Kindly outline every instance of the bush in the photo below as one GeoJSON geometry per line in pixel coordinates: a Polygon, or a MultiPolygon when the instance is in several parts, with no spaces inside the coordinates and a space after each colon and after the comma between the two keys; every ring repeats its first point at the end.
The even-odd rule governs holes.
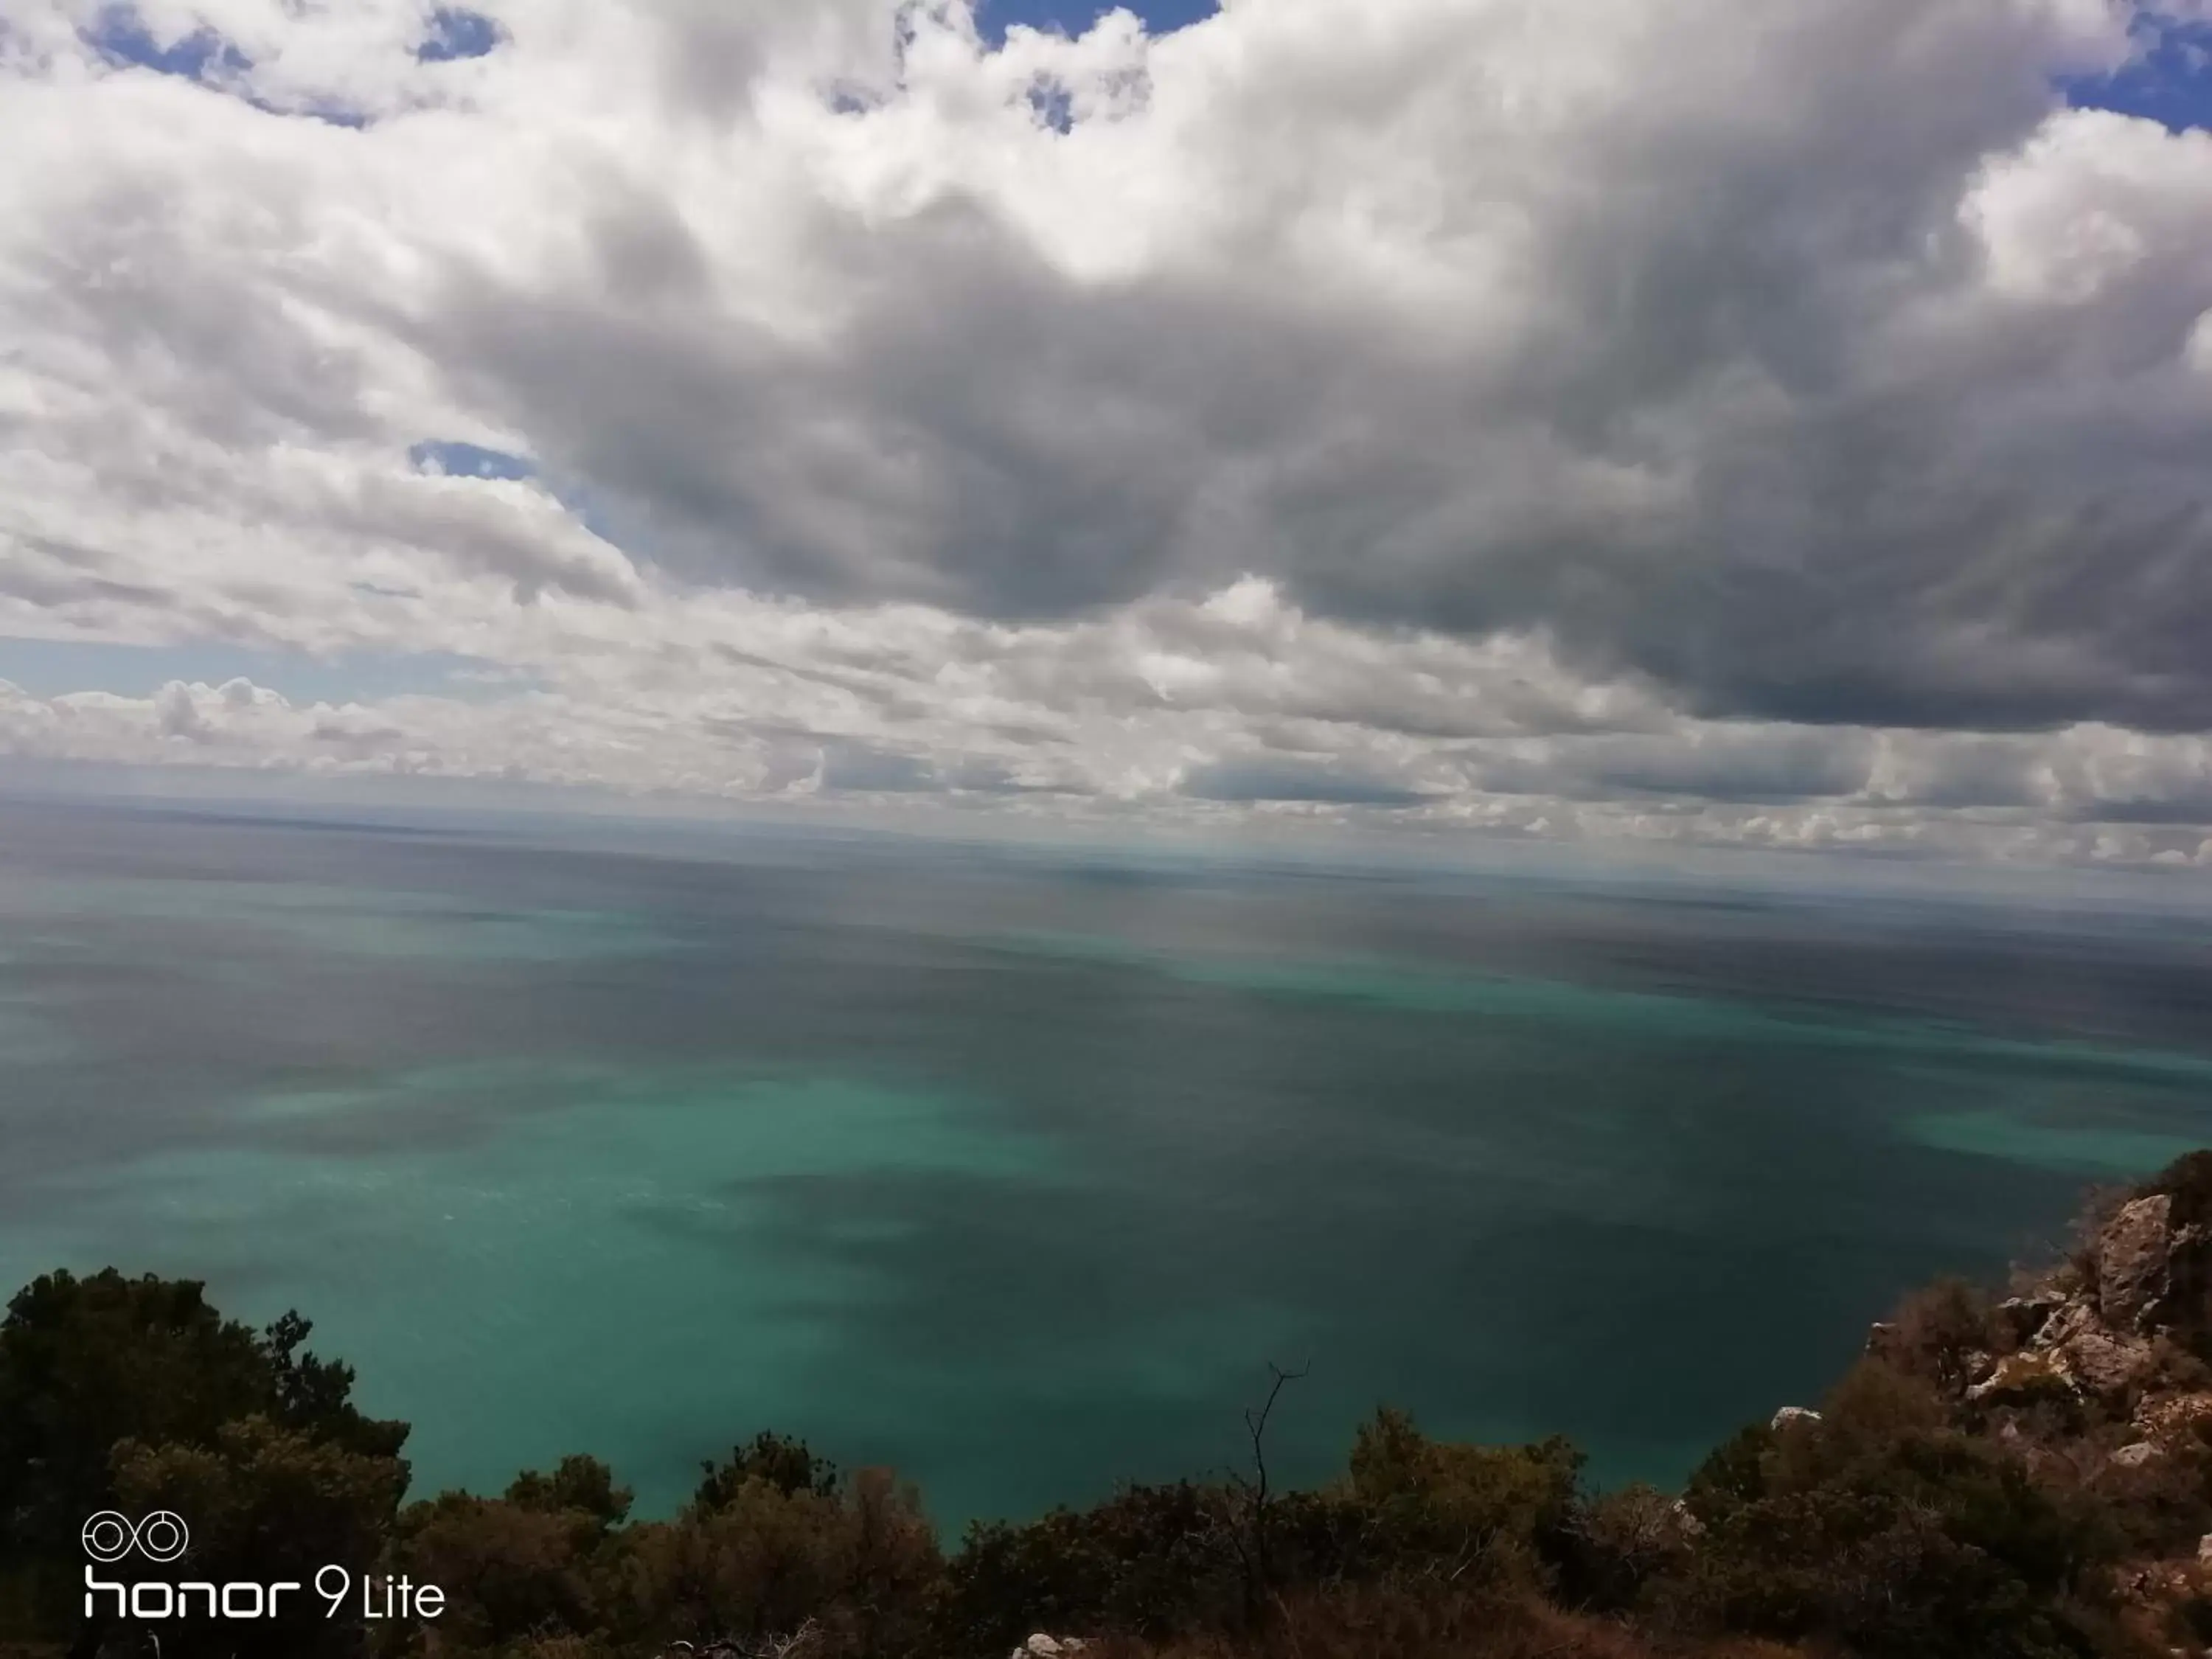
{"type": "Polygon", "coordinates": [[[763,1481],[787,1497],[807,1491],[825,1498],[836,1495],[840,1480],[835,1464],[813,1454],[805,1442],[764,1431],[748,1444],[734,1447],[730,1459],[720,1465],[702,1465],[706,1475],[694,1496],[695,1506],[709,1510],[732,1503],[749,1481],[763,1481]]]}
{"type": "Polygon", "coordinates": [[[404,1512],[393,1554],[398,1566],[416,1582],[435,1583],[446,1593],[446,1607],[438,1625],[441,1649],[459,1653],[489,1652],[527,1637],[556,1633],[588,1636],[599,1626],[597,1553],[607,1536],[603,1521],[585,1510],[448,1492],[404,1512]]]}
{"type": "Polygon", "coordinates": [[[1906,1297],[1892,1317],[1892,1332],[1883,1351],[1883,1358],[1893,1366],[1954,1396],[1964,1394],[1978,1362],[2013,1346],[2008,1334],[1998,1327],[1987,1294],[1960,1279],[1945,1278],[1906,1297]]]}
{"type": "Polygon", "coordinates": [[[1677,1502],[1656,1488],[1639,1483],[1592,1498],[1578,1507],[1567,1529],[1569,1542],[1559,1587],[1565,1599],[1573,1605],[1606,1612],[1625,1612],[1637,1606],[1649,1586],[1664,1576],[1679,1573],[1690,1563],[1695,1547],[1694,1524],[1677,1502]]]}
{"type": "MultiPolygon", "coordinates": [[[[0,1328],[0,1578],[13,1621],[36,1630],[84,1633],[79,1531],[88,1516],[126,1504],[117,1486],[118,1444],[134,1442],[132,1466],[144,1474],[146,1454],[190,1449],[211,1454],[216,1467],[250,1452],[224,1437],[228,1426],[258,1419],[267,1458],[299,1462],[308,1442],[388,1467],[395,1501],[406,1474],[398,1457],[408,1425],[366,1419],[349,1403],[353,1371],[303,1352],[309,1322],[289,1313],[262,1334],[219,1315],[197,1281],[127,1277],[112,1268],[82,1279],[64,1272],[39,1278],[11,1298],[0,1328]]],[[[360,1469],[340,1458],[329,1471],[350,1484],[360,1469]]],[[[173,1459],[161,1467],[180,1475],[188,1464],[173,1459]]]]}
{"type": "MultiPolygon", "coordinates": [[[[1968,1407],[1960,1395],[1981,1360],[2018,1339],[1983,1297],[1954,1283],[1908,1298],[1879,1348],[1830,1390],[1820,1415],[1743,1429],[1706,1457],[1678,1502],[1650,1486],[1584,1495],[1580,1455],[1564,1440],[1497,1448],[1431,1440],[1405,1413],[1382,1409],[1359,1428],[1341,1478],[1318,1490],[1261,1495],[1245,1481],[1127,1487],[1091,1508],[974,1528],[947,1561],[913,1491],[881,1470],[844,1475],[801,1441],[763,1432],[707,1467],[690,1505],[669,1520],[631,1520],[631,1493],[588,1456],[520,1474],[498,1498],[451,1493],[399,1510],[405,1425],[368,1420],[351,1404],[352,1372],[305,1352],[307,1322],[291,1315],[258,1334],[209,1308],[196,1285],[107,1274],[42,1279],[15,1298],[0,1330],[0,1621],[92,1656],[106,1632],[83,1629],[73,1595],[77,1524],[95,1508],[173,1508],[192,1517],[194,1577],[307,1577],[325,1560],[438,1583],[447,1597],[434,1641],[407,1626],[229,1630],[222,1652],[337,1659],[654,1659],[680,1644],[759,1659],[993,1659],[1036,1630],[1099,1639],[1093,1659],[1370,1659],[1413,1652],[1440,1658],[1772,1659],[1786,1651],[1884,1659],[2141,1659],[2212,1631],[2212,1571],[2196,1563],[2196,1539],[2212,1527],[2212,1440],[2200,1419],[2205,1367],[2172,1358],[2140,1424],[2084,1399],[2062,1373],[1968,1407]]],[[[2158,1178],[2187,1224],[2212,1227],[2212,1154],[2158,1178]]],[[[196,1631],[164,1631],[172,1659],[213,1656],[196,1631]]],[[[2212,1230],[2176,1247],[2212,1250],[2212,1230]]],[[[2212,1273],[2193,1254],[2175,1272],[2212,1273]]]]}
{"type": "Polygon", "coordinates": [[[1359,1430],[1350,1457],[1349,1493],[1374,1519],[1375,1548],[1407,1569],[1443,1574],[1456,1583],[1473,1572],[1479,1580],[1534,1583],[1566,1553],[1583,1455],[1562,1438],[1523,1447],[1498,1448],[1432,1441],[1421,1434],[1408,1414],[1385,1407],[1359,1430]]]}
{"type": "Polygon", "coordinates": [[[177,1659],[196,1655],[287,1656],[352,1652],[353,1632],[327,1617],[326,1605],[312,1593],[317,1570],[331,1564],[344,1567],[356,1584],[377,1568],[406,1481],[406,1467],[393,1457],[362,1454],[257,1417],[220,1425],[212,1448],[123,1442],[114,1451],[113,1491],[126,1512],[141,1515],[164,1509],[190,1517],[191,1546],[179,1569],[185,1577],[213,1583],[289,1581],[307,1588],[300,1595],[279,1599],[279,1617],[243,1625],[180,1624],[169,1632],[163,1651],[177,1659]]]}
{"type": "Polygon", "coordinates": [[[820,1628],[822,1652],[866,1656],[908,1651],[923,1638],[930,1592],[942,1571],[941,1556],[915,1492],[882,1470],[861,1470],[829,1492],[758,1474],[718,1489],[714,1504],[698,1504],[673,1522],[632,1528],[621,1541],[610,1600],[617,1628],[660,1640],[758,1640],[814,1622],[820,1628]]]}
{"type": "Polygon", "coordinates": [[[635,1495],[629,1488],[617,1486],[611,1468],[596,1458],[574,1455],[563,1458],[550,1475],[526,1470],[511,1483],[505,1494],[507,1501],[524,1509],[546,1514],[579,1516],[594,1522],[601,1533],[619,1524],[628,1515],[635,1495]]]}
{"type": "Polygon", "coordinates": [[[1853,1652],[1917,1659],[2026,1659],[2091,1651],[2080,1607],[2114,1541],[2093,1510],[2070,1504],[2033,1482],[2021,1463],[1994,1445],[1945,1425],[1931,1389],[1877,1365],[1862,1365],[1835,1390],[1823,1419],[1743,1434],[1711,1456],[1692,1482],[1690,1504],[1705,1530],[1691,1558],[1659,1593],[1672,1617],[1689,1626],[1790,1639],[1817,1638],[1839,1642],[1853,1652]]]}
{"type": "Polygon", "coordinates": [[[975,1523],[947,1567],[933,1624],[941,1651],[997,1653],[1036,1630],[1085,1632],[1112,1628],[1155,1638],[1234,1623],[1246,1594],[1243,1565],[1233,1535],[1239,1519],[1233,1496],[1220,1488],[1180,1484],[1129,1487],[1088,1510],[1059,1510],[1031,1523],[975,1523]]]}

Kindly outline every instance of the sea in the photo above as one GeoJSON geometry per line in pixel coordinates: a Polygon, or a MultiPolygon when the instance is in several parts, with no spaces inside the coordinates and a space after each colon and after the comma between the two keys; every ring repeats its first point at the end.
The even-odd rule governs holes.
{"type": "Polygon", "coordinates": [[[799,1436],[843,1466],[895,1466],[945,1529],[1097,1499],[1126,1481],[1216,1476],[1249,1457],[1243,1413],[1292,1370],[1267,1432],[1277,1480],[1328,1479],[1361,1419],[1387,1401],[1439,1435],[1501,1442],[1571,1436],[1595,1484],[1678,1481],[1735,1426],[1818,1398],[1900,1292],[1942,1273],[1992,1281],[2063,1248],[2081,1196],[2212,1141],[2212,928],[2186,879],[1891,882],[1814,864],[1751,878],[1557,862],[1537,868],[903,837],[799,822],[680,826],[22,799],[0,804],[0,1282],[106,1267],[204,1279],[223,1310],[259,1323],[296,1307],[372,1412],[410,1420],[413,1493],[502,1488],[517,1471],[583,1450],[609,1460],[649,1515],[684,1503],[706,1462],[764,1429],[799,1436]]]}

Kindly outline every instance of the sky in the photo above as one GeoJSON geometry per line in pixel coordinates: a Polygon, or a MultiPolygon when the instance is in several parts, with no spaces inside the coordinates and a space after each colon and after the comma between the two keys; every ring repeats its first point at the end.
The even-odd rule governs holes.
{"type": "Polygon", "coordinates": [[[2212,869],[2212,0],[1805,0],[1757,9],[1717,0],[1164,0],[1143,14],[1042,0],[0,0],[0,769],[78,763],[572,787],[649,801],[972,814],[995,823],[1361,831],[1452,843],[1512,840],[2212,869]]]}

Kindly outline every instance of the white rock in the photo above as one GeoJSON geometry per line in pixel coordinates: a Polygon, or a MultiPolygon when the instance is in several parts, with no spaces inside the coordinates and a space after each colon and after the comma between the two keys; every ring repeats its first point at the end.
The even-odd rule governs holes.
{"type": "Polygon", "coordinates": [[[2160,1454],[2157,1447],[2148,1442],[2137,1442],[2120,1448],[2112,1454],[2111,1462],[2114,1466],[2132,1468],[2141,1468],[2156,1459],[2160,1454]]]}
{"type": "Polygon", "coordinates": [[[1056,1659],[1063,1651],[1063,1644],[1047,1633],[1036,1632],[1029,1637],[1018,1652],[1024,1652],[1033,1659],[1056,1659]]]}
{"type": "Polygon", "coordinates": [[[2098,1305],[2106,1322],[2116,1330],[2125,1331],[2148,1322],[2171,1290],[2171,1197],[2166,1194],[2155,1194],[2124,1205],[2110,1220],[2097,1241],[2098,1305]]]}
{"type": "Polygon", "coordinates": [[[2069,1370],[2084,1387],[2097,1394],[2118,1397],[2148,1381],[2158,1369],[2159,1355],[2152,1345],[2138,1338],[2087,1328],[2069,1339],[2061,1352],[2069,1370]]]}
{"type": "Polygon", "coordinates": [[[2200,1563],[2212,1564],[2212,1533],[2203,1536],[2200,1540],[2197,1554],[2200,1563]]]}
{"type": "Polygon", "coordinates": [[[2095,1309],[2085,1301],[2069,1299],[2060,1306],[2036,1331],[2028,1346],[2031,1351],[2045,1351],[2061,1346],[2078,1334],[2096,1328],[2099,1323],[2095,1309]]]}
{"type": "Polygon", "coordinates": [[[1819,1423],[1822,1414],[1816,1410],[1794,1406],[1782,1407],[1773,1414],[1770,1425],[1771,1430],[1778,1431],[1791,1425],[1819,1423]]]}
{"type": "Polygon", "coordinates": [[[2008,1324],[2016,1340],[2030,1341],[2045,1323],[2067,1304],[2065,1294],[2046,1287],[2026,1297],[2011,1297],[1999,1304],[1996,1312],[2008,1324]]]}
{"type": "Polygon", "coordinates": [[[1989,1376],[1966,1389],[1966,1398],[1971,1404],[2008,1395],[2029,1396],[2048,1391],[2075,1392],[2078,1382],[2068,1364],[2065,1352],[2038,1349],[2014,1353],[2000,1359],[1989,1376]]]}

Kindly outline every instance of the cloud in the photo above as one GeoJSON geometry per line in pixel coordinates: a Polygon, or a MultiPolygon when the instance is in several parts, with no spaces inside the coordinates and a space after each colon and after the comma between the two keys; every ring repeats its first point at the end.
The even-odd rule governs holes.
{"type": "Polygon", "coordinates": [[[1125,12],[1071,40],[1016,27],[994,45],[958,0],[495,0],[465,9],[391,0],[307,9],[269,0],[0,0],[0,635],[481,660],[526,689],[485,698],[237,705],[183,682],[153,700],[13,697],[1,739],[21,753],[541,779],[777,799],[798,792],[989,800],[1005,812],[1368,815],[1413,828],[2090,856],[2195,854],[2212,812],[2200,733],[2211,726],[2212,133],[2063,105],[2057,86],[2136,75],[2172,39],[2107,0],[1813,0],[1754,15],[1711,1],[1248,0],[1157,40],[1125,12]]]}
{"type": "Polygon", "coordinates": [[[1266,757],[1220,760],[1197,769],[1184,780],[1183,792],[1195,799],[1221,802],[1297,802],[1389,808],[1417,806],[1429,798],[1423,793],[1372,776],[1328,766],[1266,757]]]}
{"type": "Polygon", "coordinates": [[[914,793],[933,788],[936,781],[931,769],[922,757],[877,749],[865,744],[835,740],[824,747],[818,787],[824,790],[860,793],[914,793]]]}
{"type": "Polygon", "coordinates": [[[1653,795],[1736,803],[1790,803],[1857,795],[1867,787],[1875,742],[1869,732],[1846,729],[1714,725],[1675,730],[1659,736],[1613,737],[1549,746],[1533,762],[1523,752],[1479,767],[1484,787],[1504,792],[1571,793],[1594,799],[1653,795]]]}

